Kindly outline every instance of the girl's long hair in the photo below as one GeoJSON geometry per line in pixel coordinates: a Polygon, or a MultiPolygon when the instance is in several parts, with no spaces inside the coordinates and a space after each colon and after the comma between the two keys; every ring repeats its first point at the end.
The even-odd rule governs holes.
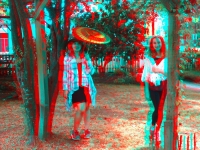
{"type": "Polygon", "coordinates": [[[150,43],[149,50],[150,48],[149,55],[154,58],[155,56],[156,58],[157,53],[153,46],[153,40],[157,38],[159,38],[161,42],[161,50],[160,48],[161,56],[162,58],[166,57],[166,45],[164,41],[163,37],[159,36],[155,36],[151,38],[150,43]]]}
{"type": "Polygon", "coordinates": [[[86,46],[82,44],[82,42],[75,39],[71,39],[71,40],[67,42],[67,46],[68,54],[70,57],[75,57],[73,48],[72,47],[73,43],[77,42],[81,45],[81,49],[79,54],[81,59],[84,58],[84,54],[86,47],[86,46]]]}

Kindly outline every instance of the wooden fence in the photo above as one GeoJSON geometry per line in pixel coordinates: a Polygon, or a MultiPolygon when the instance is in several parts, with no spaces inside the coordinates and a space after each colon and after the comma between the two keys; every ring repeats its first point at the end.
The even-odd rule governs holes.
{"type": "MultiPolygon", "coordinates": [[[[124,60],[123,58],[119,56],[114,56],[111,61],[107,64],[105,68],[103,68],[105,61],[102,59],[100,59],[93,61],[93,64],[95,69],[95,73],[99,73],[106,72],[104,73],[114,72],[119,69],[128,72],[132,72],[137,73],[138,68],[140,68],[139,60],[135,59],[124,60]]],[[[11,55],[5,54],[7,55],[0,55],[0,77],[11,76],[15,73],[15,69],[13,68],[14,56],[15,55],[11,55]]],[[[200,70],[200,58],[197,59],[190,63],[184,64],[187,71],[188,70],[200,70]]]]}
{"type": "Polygon", "coordinates": [[[183,134],[179,133],[177,146],[178,150],[197,150],[197,140],[196,133],[185,133],[183,134]]]}
{"type": "MultiPolygon", "coordinates": [[[[106,66],[104,71],[107,72],[115,72],[115,71],[120,69],[120,70],[132,72],[136,72],[139,67],[139,62],[140,61],[131,59],[129,60],[125,60],[121,57],[119,56],[115,56],[106,66]]],[[[7,55],[0,55],[0,76],[13,76],[11,75],[16,72],[15,71],[13,68],[14,59],[14,55],[10,55],[6,54],[7,55]]],[[[93,63],[95,70],[96,73],[101,73],[103,71],[102,68],[104,66],[105,62],[103,59],[99,59],[94,61],[93,62],[93,63]]]]}

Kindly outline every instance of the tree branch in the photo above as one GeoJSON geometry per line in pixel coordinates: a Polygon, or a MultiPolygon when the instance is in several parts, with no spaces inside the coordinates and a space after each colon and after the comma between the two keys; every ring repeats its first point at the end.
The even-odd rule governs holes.
{"type": "Polygon", "coordinates": [[[169,13],[170,11],[170,13],[173,12],[174,7],[175,9],[175,4],[171,1],[173,0],[167,0],[169,1],[164,0],[160,0],[163,5],[165,6],[169,13]]]}
{"type": "Polygon", "coordinates": [[[66,43],[66,41],[67,41],[69,36],[70,22],[70,18],[71,14],[67,11],[70,11],[70,2],[68,0],[66,1],[65,2],[64,17],[64,28],[63,33],[64,41],[62,42],[66,43]]]}

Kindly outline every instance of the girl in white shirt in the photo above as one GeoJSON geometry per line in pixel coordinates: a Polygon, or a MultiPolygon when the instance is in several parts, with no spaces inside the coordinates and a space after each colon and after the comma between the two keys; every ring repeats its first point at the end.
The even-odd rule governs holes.
{"type": "Polygon", "coordinates": [[[144,82],[147,82],[149,87],[149,94],[154,106],[154,111],[152,115],[152,125],[150,128],[150,135],[158,140],[159,140],[159,134],[160,126],[162,121],[164,102],[166,97],[167,89],[167,67],[166,48],[164,40],[161,36],[155,36],[151,38],[150,42],[149,53],[145,60],[144,65],[144,69],[142,75],[142,79],[140,79],[144,82]]]}

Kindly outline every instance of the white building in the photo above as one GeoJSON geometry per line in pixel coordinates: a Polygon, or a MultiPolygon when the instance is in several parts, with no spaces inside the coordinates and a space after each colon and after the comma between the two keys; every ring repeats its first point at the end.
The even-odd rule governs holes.
{"type": "Polygon", "coordinates": [[[12,48],[12,44],[11,31],[8,29],[10,29],[9,24],[7,28],[7,24],[1,19],[0,20],[0,54],[9,54],[7,53],[12,54],[13,52],[12,48]]]}

